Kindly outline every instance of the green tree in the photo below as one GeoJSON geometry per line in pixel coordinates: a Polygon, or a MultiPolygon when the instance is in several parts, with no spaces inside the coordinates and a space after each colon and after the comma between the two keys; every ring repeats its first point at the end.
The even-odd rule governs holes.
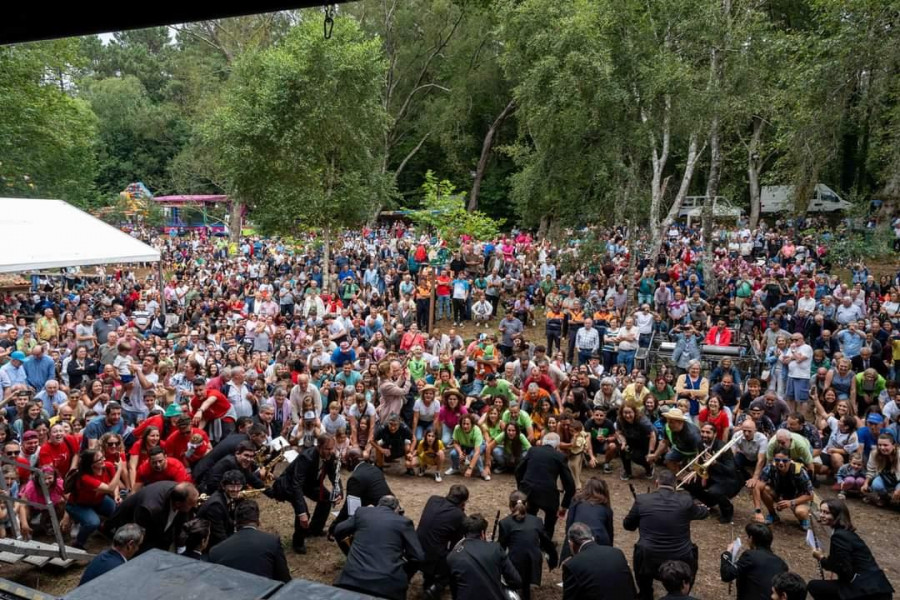
{"type": "Polygon", "coordinates": [[[391,193],[390,178],[382,174],[379,148],[389,121],[380,96],[385,63],[377,41],[366,38],[352,19],[339,19],[340,34],[324,41],[319,20],[308,19],[292,29],[280,46],[245,55],[237,61],[222,105],[204,125],[208,139],[226,176],[228,193],[249,205],[251,218],[260,231],[290,235],[309,228],[324,235],[327,265],[329,242],[340,228],[358,225],[369,216],[372,205],[383,203],[391,193]]]}
{"type": "Polygon", "coordinates": [[[504,223],[503,219],[495,220],[476,210],[467,210],[464,192],[456,192],[456,186],[446,179],[439,181],[430,169],[425,175],[425,181],[422,185],[423,200],[421,209],[414,211],[411,215],[412,220],[419,225],[437,232],[441,238],[454,245],[458,244],[462,235],[466,234],[477,239],[491,239],[496,237],[504,223]]]}
{"type": "Polygon", "coordinates": [[[66,86],[67,72],[77,52],[77,45],[70,40],[37,44],[0,47],[0,183],[3,193],[20,196],[60,198],[85,207],[95,201],[94,178],[96,167],[94,151],[97,133],[97,120],[85,102],[72,96],[66,86]]]}

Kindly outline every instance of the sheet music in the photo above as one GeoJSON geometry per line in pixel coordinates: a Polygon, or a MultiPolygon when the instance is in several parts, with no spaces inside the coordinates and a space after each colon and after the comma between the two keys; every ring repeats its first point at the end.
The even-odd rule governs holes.
{"type": "Polygon", "coordinates": [[[806,541],[807,545],[814,550],[819,549],[819,545],[818,544],[814,533],[811,527],[807,530],[806,541]]]}
{"type": "Polygon", "coordinates": [[[288,448],[290,444],[284,437],[280,436],[279,437],[272,439],[268,446],[274,451],[279,451],[283,448],[288,448]]]}
{"type": "Polygon", "coordinates": [[[289,464],[295,460],[299,455],[298,451],[292,450],[287,450],[284,454],[285,461],[289,464]]]}
{"type": "Polygon", "coordinates": [[[349,516],[354,516],[356,511],[361,505],[361,500],[358,496],[349,495],[347,498],[347,507],[349,516]]]}
{"type": "Polygon", "coordinates": [[[732,557],[732,563],[736,563],[738,557],[742,548],[742,541],[739,535],[734,541],[731,553],[732,557]]]}

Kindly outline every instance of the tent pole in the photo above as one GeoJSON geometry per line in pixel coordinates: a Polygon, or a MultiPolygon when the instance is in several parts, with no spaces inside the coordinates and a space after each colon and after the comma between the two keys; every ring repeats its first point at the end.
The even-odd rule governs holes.
{"type": "Polygon", "coordinates": [[[164,289],[164,284],[162,262],[162,256],[157,263],[157,269],[158,287],[160,299],[161,314],[165,317],[166,313],[166,303],[164,289]]]}

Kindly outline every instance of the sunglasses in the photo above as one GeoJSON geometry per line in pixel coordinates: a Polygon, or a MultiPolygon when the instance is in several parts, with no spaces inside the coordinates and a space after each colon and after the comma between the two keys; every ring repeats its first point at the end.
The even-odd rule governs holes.
{"type": "Polygon", "coordinates": [[[778,459],[780,458],[776,458],[772,460],[776,463],[789,463],[790,461],[790,459],[784,458],[778,459]]]}
{"type": "Polygon", "coordinates": [[[118,447],[122,444],[119,442],[108,442],[107,445],[109,447],[118,447]]]}

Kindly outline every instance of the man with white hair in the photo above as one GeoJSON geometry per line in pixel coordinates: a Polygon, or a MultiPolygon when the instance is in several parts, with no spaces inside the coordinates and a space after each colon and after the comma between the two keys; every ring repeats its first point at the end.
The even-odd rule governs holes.
{"type": "Polygon", "coordinates": [[[243,367],[236,366],[232,368],[232,378],[230,383],[224,385],[222,390],[224,394],[228,399],[235,411],[235,417],[252,417],[254,406],[258,405],[258,400],[256,396],[245,382],[246,373],[243,367]]]}
{"type": "Polygon", "coordinates": [[[518,490],[526,494],[528,498],[528,513],[536,515],[539,509],[544,512],[544,529],[548,536],[552,539],[557,517],[564,517],[575,492],[575,482],[565,456],[557,450],[561,439],[556,433],[544,434],[541,445],[532,447],[519,464],[515,473],[518,490]],[[562,482],[564,493],[562,502],[560,502],[557,480],[562,482]]]}

